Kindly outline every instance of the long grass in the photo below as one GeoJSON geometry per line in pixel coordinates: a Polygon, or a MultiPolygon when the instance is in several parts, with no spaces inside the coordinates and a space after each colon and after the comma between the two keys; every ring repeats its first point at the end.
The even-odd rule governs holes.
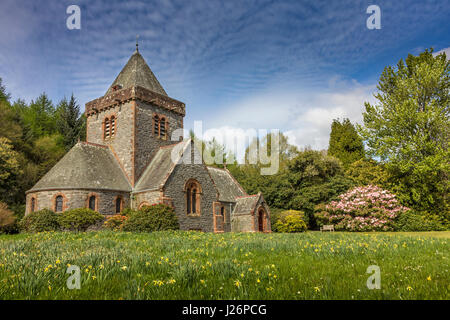
{"type": "Polygon", "coordinates": [[[0,299],[446,299],[450,299],[449,246],[449,232],[434,234],[330,233],[311,232],[300,234],[216,234],[193,232],[159,232],[147,234],[119,233],[102,231],[86,233],[45,233],[29,235],[0,236],[0,299]],[[69,276],[66,272],[69,265],[78,265],[81,269],[81,289],[69,290],[66,283],[69,276]],[[368,290],[366,283],[369,276],[366,271],[370,265],[378,265],[381,271],[381,289],[368,290]]]}

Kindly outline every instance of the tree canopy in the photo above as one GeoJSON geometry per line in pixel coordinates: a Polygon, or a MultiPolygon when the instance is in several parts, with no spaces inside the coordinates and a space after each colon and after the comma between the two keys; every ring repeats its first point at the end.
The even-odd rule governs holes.
{"type": "Polygon", "coordinates": [[[378,91],[375,95],[378,104],[365,103],[365,112],[363,113],[364,125],[358,128],[360,133],[367,145],[367,150],[370,155],[379,159],[384,163],[392,178],[395,190],[406,204],[414,208],[448,216],[448,207],[450,156],[448,147],[450,130],[449,108],[450,96],[450,63],[447,59],[445,53],[435,56],[432,49],[424,52],[417,56],[409,55],[404,61],[400,60],[395,67],[389,66],[384,69],[377,87],[378,91]]]}

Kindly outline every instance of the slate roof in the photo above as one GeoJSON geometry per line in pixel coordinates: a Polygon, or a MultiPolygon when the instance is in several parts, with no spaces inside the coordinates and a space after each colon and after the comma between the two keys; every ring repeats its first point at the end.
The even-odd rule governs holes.
{"type": "Polygon", "coordinates": [[[83,142],[79,142],[41,179],[27,192],[52,189],[91,189],[106,190],[131,191],[131,187],[118,163],[109,148],[83,142]]]}
{"type": "MultiPolygon", "coordinates": [[[[153,158],[150,164],[145,170],[143,174],[136,185],[133,191],[136,192],[147,190],[156,190],[163,186],[165,182],[171,173],[181,157],[180,153],[175,161],[172,161],[171,153],[175,146],[179,145],[180,143],[169,145],[170,146],[161,147],[153,158]]],[[[180,142],[184,144],[183,151],[189,142],[190,144],[190,139],[186,142],[180,142]]]]}
{"type": "Polygon", "coordinates": [[[113,86],[120,85],[122,89],[139,86],[154,92],[167,96],[167,94],[155,76],[138,50],[136,50],[130,58],[125,66],[114,81],[106,93],[107,95],[113,92],[113,86]]]}
{"type": "Polygon", "coordinates": [[[241,188],[237,181],[232,177],[228,170],[212,167],[207,167],[208,170],[218,190],[219,194],[219,200],[226,202],[235,202],[237,197],[246,195],[245,191],[241,188]]]}
{"type": "Polygon", "coordinates": [[[236,198],[236,205],[233,211],[233,215],[239,215],[248,214],[252,213],[255,209],[258,202],[261,197],[261,196],[260,192],[259,194],[247,196],[244,196],[236,198]]]}

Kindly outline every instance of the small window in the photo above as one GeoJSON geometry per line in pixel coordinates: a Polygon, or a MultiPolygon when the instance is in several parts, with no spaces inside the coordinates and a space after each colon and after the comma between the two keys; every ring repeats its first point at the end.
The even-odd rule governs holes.
{"type": "Polygon", "coordinates": [[[31,203],[30,210],[31,212],[35,212],[36,207],[35,209],[36,204],[36,200],[33,196],[33,198],[31,198],[31,203]]]}
{"type": "Polygon", "coordinates": [[[110,137],[110,123],[109,118],[105,118],[104,127],[104,138],[106,139],[110,137]]]}
{"type": "Polygon", "coordinates": [[[110,121],[110,136],[113,137],[114,137],[115,133],[115,117],[113,116],[111,116],[110,121]]]}
{"type": "Polygon", "coordinates": [[[157,115],[154,115],[153,120],[153,128],[154,136],[158,137],[159,138],[166,139],[168,126],[167,121],[165,117],[161,117],[157,115]]]}
{"type": "Polygon", "coordinates": [[[122,210],[122,199],[121,197],[117,197],[115,205],[115,210],[116,214],[119,214],[122,210]]]}
{"type": "Polygon", "coordinates": [[[160,123],[159,118],[156,114],[154,117],[154,135],[158,137],[159,137],[159,125],[160,123]]]}
{"type": "Polygon", "coordinates": [[[191,190],[188,188],[186,192],[187,206],[187,214],[191,214],[192,213],[191,210],[192,209],[191,202],[192,198],[191,197],[191,190]]]}
{"type": "Polygon", "coordinates": [[[104,139],[106,139],[114,137],[116,132],[116,120],[114,115],[109,118],[107,116],[104,121],[104,139]]]}
{"type": "Polygon", "coordinates": [[[196,215],[200,214],[201,200],[201,190],[200,185],[197,181],[191,180],[186,185],[185,191],[186,193],[186,210],[187,214],[196,214],[196,215]]]}
{"type": "Polygon", "coordinates": [[[192,194],[192,213],[197,213],[197,206],[196,202],[197,200],[196,196],[197,194],[197,190],[195,189],[193,189],[192,194]]]}
{"type": "Polygon", "coordinates": [[[225,208],[222,206],[220,210],[220,214],[223,218],[225,214],[225,208]]]}
{"type": "Polygon", "coordinates": [[[166,134],[166,120],[165,118],[161,118],[160,123],[160,135],[159,133],[160,138],[165,138],[166,134]]]}
{"type": "Polygon", "coordinates": [[[96,196],[90,196],[89,199],[89,209],[96,211],[96,196]]]}
{"type": "Polygon", "coordinates": [[[62,212],[63,210],[63,197],[60,195],[56,197],[55,202],[55,212],[62,212]]]}

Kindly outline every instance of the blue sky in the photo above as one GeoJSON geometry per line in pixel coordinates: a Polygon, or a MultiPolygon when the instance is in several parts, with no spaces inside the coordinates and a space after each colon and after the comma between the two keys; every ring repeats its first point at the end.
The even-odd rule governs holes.
{"type": "Polygon", "coordinates": [[[45,91],[55,102],[73,92],[83,107],[85,103],[103,95],[135,49],[135,35],[140,34],[140,51],[169,95],[187,104],[186,128],[193,127],[193,120],[203,120],[203,129],[218,128],[225,132],[235,132],[237,128],[282,129],[297,146],[311,146],[318,149],[327,147],[331,119],[339,117],[349,117],[352,121],[360,122],[363,101],[373,101],[372,95],[384,66],[394,64],[409,53],[416,54],[429,47],[450,52],[450,1],[341,1],[296,1],[237,0],[233,1],[197,0],[111,1],[2,0],[0,6],[0,75],[14,99],[20,97],[29,101],[45,91]],[[66,25],[66,7],[75,3],[81,7],[81,30],[67,30],[66,25]],[[366,29],[366,8],[374,3],[381,8],[381,30],[366,29]]]}

